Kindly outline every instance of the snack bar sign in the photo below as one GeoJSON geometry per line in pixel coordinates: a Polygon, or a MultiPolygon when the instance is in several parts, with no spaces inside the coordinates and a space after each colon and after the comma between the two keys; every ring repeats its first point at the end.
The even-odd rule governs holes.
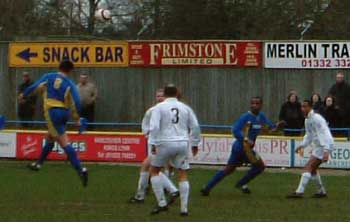
{"type": "Polygon", "coordinates": [[[61,42],[49,43],[27,42],[19,43],[10,43],[9,48],[9,63],[10,67],[56,67],[63,60],[72,60],[76,66],[83,67],[122,67],[128,65],[128,46],[127,42],[61,42]]]}
{"type": "Polygon", "coordinates": [[[350,68],[350,42],[264,42],[264,68],[285,68],[308,69],[343,69],[350,68]]]}
{"type": "Polygon", "coordinates": [[[209,67],[213,66],[240,67],[261,67],[261,42],[245,42],[223,41],[161,41],[157,42],[153,41],[148,42],[129,42],[129,65],[132,66],[154,67],[169,66],[194,66],[209,67]]]}

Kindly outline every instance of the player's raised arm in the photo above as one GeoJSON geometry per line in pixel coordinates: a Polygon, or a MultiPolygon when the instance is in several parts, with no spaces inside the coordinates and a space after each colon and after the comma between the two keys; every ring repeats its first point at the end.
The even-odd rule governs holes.
{"type": "Polygon", "coordinates": [[[66,93],[69,105],[70,105],[72,116],[74,120],[78,120],[80,116],[81,106],[81,102],[79,93],[75,85],[71,82],[69,88],[67,88],[67,92],[66,93]]]}
{"type": "Polygon", "coordinates": [[[277,125],[273,123],[272,122],[270,119],[265,116],[265,114],[261,113],[261,116],[263,120],[263,124],[267,126],[270,130],[278,128],[277,127],[277,125]]]}
{"type": "Polygon", "coordinates": [[[39,92],[39,91],[43,90],[44,87],[47,83],[48,78],[48,74],[44,74],[40,79],[35,82],[30,86],[21,94],[20,93],[20,98],[29,96],[30,94],[39,92]]]}

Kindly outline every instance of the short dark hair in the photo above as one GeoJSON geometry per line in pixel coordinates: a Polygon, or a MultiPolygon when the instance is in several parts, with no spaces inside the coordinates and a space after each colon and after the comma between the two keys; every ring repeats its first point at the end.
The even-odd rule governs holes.
{"type": "Polygon", "coordinates": [[[59,70],[63,72],[68,73],[74,69],[74,66],[73,62],[72,62],[69,60],[64,60],[60,62],[59,66],[59,70]]]}
{"type": "Polygon", "coordinates": [[[313,107],[311,100],[306,99],[302,102],[304,103],[307,103],[309,107],[313,107]]]}
{"type": "Polygon", "coordinates": [[[251,98],[251,101],[255,99],[259,100],[262,104],[263,102],[263,101],[262,97],[258,96],[255,96],[251,98]]]}
{"type": "Polygon", "coordinates": [[[175,85],[173,84],[167,84],[164,88],[164,96],[167,97],[176,97],[178,93],[178,91],[175,85]]]}

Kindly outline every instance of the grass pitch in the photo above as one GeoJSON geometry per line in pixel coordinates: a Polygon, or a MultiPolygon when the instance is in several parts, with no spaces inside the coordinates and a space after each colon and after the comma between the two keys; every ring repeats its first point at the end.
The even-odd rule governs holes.
{"type": "Polygon", "coordinates": [[[56,222],[87,222],[120,221],[133,222],[150,221],[154,222],[189,221],[205,222],[210,221],[255,221],[294,221],[298,222],[309,221],[323,222],[350,221],[350,180],[348,176],[322,176],[330,197],[320,200],[309,198],[315,189],[312,180],[303,200],[291,200],[285,199],[286,194],[294,190],[299,182],[299,174],[286,173],[265,173],[249,184],[253,194],[247,195],[242,193],[234,188],[234,184],[244,172],[240,171],[235,173],[224,180],[213,190],[209,197],[200,197],[199,190],[215,172],[215,170],[193,169],[190,173],[191,190],[190,199],[190,216],[186,218],[179,217],[179,200],[166,212],[159,215],[151,216],[149,212],[155,204],[155,199],[152,193],[148,195],[144,204],[132,205],[126,202],[134,194],[138,177],[138,167],[94,164],[88,166],[90,171],[90,182],[87,188],[82,187],[78,178],[69,164],[48,161],[40,172],[31,172],[25,168],[26,162],[1,161],[0,166],[0,222],[37,222],[41,221],[56,222]]]}

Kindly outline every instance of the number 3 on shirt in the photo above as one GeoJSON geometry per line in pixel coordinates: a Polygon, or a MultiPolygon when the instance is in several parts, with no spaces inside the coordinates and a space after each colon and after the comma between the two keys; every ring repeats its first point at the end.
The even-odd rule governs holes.
{"type": "Polygon", "coordinates": [[[55,89],[59,89],[62,83],[62,79],[60,78],[56,78],[54,83],[54,87],[55,89]]]}
{"type": "Polygon", "coordinates": [[[179,121],[179,110],[176,108],[172,108],[171,111],[174,115],[173,119],[172,117],[172,122],[173,124],[177,124],[179,121]]]}

